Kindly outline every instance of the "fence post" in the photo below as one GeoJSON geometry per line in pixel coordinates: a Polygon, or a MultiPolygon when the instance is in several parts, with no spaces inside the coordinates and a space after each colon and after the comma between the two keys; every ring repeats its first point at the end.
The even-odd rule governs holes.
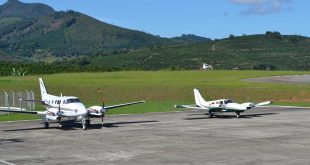
{"type": "MultiPolygon", "coordinates": [[[[32,102],[32,110],[35,110],[35,103],[37,102],[32,102]]],[[[35,100],[34,93],[33,91],[30,91],[32,95],[32,100],[35,100]]]]}
{"type": "Polygon", "coordinates": [[[15,107],[15,94],[13,90],[11,91],[12,93],[12,106],[15,107]]]}
{"type": "MultiPolygon", "coordinates": [[[[0,90],[0,107],[4,106],[6,109],[11,110],[12,110],[12,106],[14,108],[20,108],[22,111],[23,107],[28,110],[34,110],[35,108],[35,102],[33,101],[27,101],[25,102],[20,100],[35,100],[35,95],[33,91],[29,91],[25,90],[26,91],[20,91],[16,92],[12,90],[6,91],[7,90],[3,90],[2,93],[0,90]]],[[[3,113],[8,115],[11,113],[3,113]]]]}
{"type": "MultiPolygon", "coordinates": [[[[26,90],[27,96],[27,100],[30,100],[30,93],[27,91],[26,90]]],[[[31,102],[27,101],[28,108],[29,107],[31,106],[31,102]]]]}

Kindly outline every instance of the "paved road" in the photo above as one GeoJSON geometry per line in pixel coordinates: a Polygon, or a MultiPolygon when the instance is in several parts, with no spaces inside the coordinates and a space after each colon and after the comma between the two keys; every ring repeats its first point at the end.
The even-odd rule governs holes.
{"type": "Polygon", "coordinates": [[[131,165],[160,164],[211,164],[218,165],[231,164],[235,165],[276,164],[284,164],[299,165],[310,164],[310,110],[305,109],[277,108],[268,108],[249,112],[242,118],[236,119],[234,114],[223,115],[217,118],[210,119],[202,113],[197,111],[120,116],[108,116],[102,129],[97,121],[91,121],[95,124],[88,130],[83,131],[79,125],[67,126],[62,129],[58,128],[56,124],[52,124],[52,128],[47,130],[42,128],[40,121],[24,122],[0,123],[0,164],[27,164],[31,165],[40,164],[46,165],[67,164],[122,164],[131,165]]]}
{"type": "Polygon", "coordinates": [[[310,82],[310,75],[287,75],[285,76],[276,76],[264,77],[252,78],[244,79],[245,81],[260,82],[267,82],[282,83],[299,84],[309,84],[310,82]]]}

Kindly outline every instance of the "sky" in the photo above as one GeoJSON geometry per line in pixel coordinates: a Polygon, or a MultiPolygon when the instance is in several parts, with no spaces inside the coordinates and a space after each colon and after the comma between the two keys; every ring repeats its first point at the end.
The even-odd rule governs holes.
{"type": "MultiPolygon", "coordinates": [[[[308,16],[310,16],[310,0],[90,0],[86,2],[85,0],[19,0],[26,3],[38,2],[46,4],[58,11],[74,10],[86,14],[102,21],[126,28],[142,31],[164,37],[170,37],[179,36],[183,34],[193,34],[214,39],[227,38],[230,34],[239,35],[262,34],[268,31],[278,31],[284,34],[294,34],[306,36],[310,37],[310,23],[308,16]]],[[[6,0],[0,0],[1,4],[6,2],[6,0]]]]}

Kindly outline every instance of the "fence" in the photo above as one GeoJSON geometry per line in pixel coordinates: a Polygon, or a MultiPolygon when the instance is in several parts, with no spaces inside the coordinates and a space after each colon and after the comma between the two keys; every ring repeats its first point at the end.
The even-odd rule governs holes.
{"type": "MultiPolygon", "coordinates": [[[[28,110],[35,110],[35,102],[23,101],[20,100],[35,100],[35,96],[33,91],[2,91],[4,92],[0,92],[0,107],[8,109],[13,108],[21,108],[28,110]]],[[[5,113],[0,113],[0,114],[4,114],[5,113]]]]}

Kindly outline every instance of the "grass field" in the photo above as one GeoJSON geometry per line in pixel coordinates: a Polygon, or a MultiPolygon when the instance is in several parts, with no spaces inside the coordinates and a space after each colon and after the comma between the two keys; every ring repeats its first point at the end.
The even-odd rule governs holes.
{"type": "MultiPolygon", "coordinates": [[[[103,99],[106,105],[116,104],[131,101],[144,100],[148,103],[132,106],[111,110],[108,114],[124,114],[154,112],[175,111],[174,104],[192,104],[194,101],[192,89],[197,87],[206,99],[230,98],[238,102],[273,100],[275,104],[290,105],[310,106],[310,85],[304,84],[299,85],[293,84],[257,83],[243,81],[242,79],[256,77],[282,75],[310,74],[310,72],[280,71],[212,71],[208,72],[202,71],[132,71],[128,72],[115,72],[93,73],[78,73],[46,75],[42,75],[49,93],[57,95],[63,94],[64,95],[78,96],[88,107],[95,104],[101,106],[103,99]]],[[[0,77],[0,84],[1,90],[32,90],[36,93],[36,98],[40,99],[38,79],[39,76],[29,76],[25,77],[0,77]]],[[[14,115],[0,116],[0,121],[33,119],[38,117],[30,115],[14,115]]],[[[42,106],[38,105],[39,110],[43,110],[42,106]]]]}

